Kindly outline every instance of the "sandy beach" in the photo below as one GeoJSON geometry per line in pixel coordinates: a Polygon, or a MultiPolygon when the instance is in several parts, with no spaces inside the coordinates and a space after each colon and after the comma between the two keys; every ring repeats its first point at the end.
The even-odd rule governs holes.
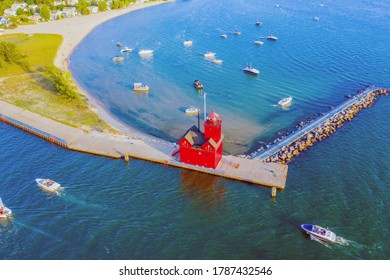
{"type": "Polygon", "coordinates": [[[6,30],[5,34],[19,33],[32,34],[36,33],[59,34],[63,36],[63,42],[59,49],[54,62],[55,65],[65,71],[68,71],[68,59],[74,49],[82,40],[88,34],[97,26],[106,21],[139,9],[145,8],[169,2],[171,1],[155,1],[157,2],[137,3],[123,9],[100,12],[85,16],[78,16],[70,18],[66,18],[55,21],[44,22],[33,25],[18,26],[15,30],[6,30]]]}
{"type": "MultiPolygon", "coordinates": [[[[78,16],[54,21],[44,22],[33,25],[18,26],[15,30],[6,30],[5,34],[21,33],[30,34],[42,33],[45,34],[57,34],[62,35],[63,41],[58,50],[54,63],[58,67],[64,71],[69,71],[68,60],[74,49],[95,27],[106,21],[133,11],[170,2],[172,1],[154,1],[156,2],[141,3],[137,3],[123,9],[106,11],[84,16],[78,16]]],[[[133,137],[148,141],[157,142],[155,141],[166,142],[163,140],[141,132],[124,123],[108,112],[99,101],[95,99],[79,85],[77,85],[81,92],[83,92],[88,98],[89,104],[96,108],[98,115],[107,123],[118,130],[125,133],[129,134],[133,137]]]]}

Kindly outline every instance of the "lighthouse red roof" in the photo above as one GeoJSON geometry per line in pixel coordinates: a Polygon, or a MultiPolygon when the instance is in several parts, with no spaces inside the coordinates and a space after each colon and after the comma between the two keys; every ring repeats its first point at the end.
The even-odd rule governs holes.
{"type": "Polygon", "coordinates": [[[215,112],[213,108],[212,111],[208,116],[209,119],[216,119],[216,120],[220,118],[220,116],[216,113],[215,112]]]}

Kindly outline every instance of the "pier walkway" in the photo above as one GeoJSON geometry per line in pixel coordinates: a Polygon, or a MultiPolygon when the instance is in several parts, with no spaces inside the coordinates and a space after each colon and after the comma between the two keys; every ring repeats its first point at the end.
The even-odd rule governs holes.
{"type": "Polygon", "coordinates": [[[346,110],[353,105],[378,89],[378,87],[373,86],[368,88],[363,91],[358,95],[352,97],[344,102],[338,106],[317,119],[308,123],[294,132],[264,150],[254,154],[251,158],[256,159],[263,161],[275,154],[276,154],[283,148],[288,146],[297,141],[332,118],[336,115],[346,110]]]}
{"type": "Polygon", "coordinates": [[[80,129],[68,126],[37,114],[23,109],[0,100],[0,120],[29,132],[67,149],[103,156],[114,158],[130,157],[149,161],[171,166],[188,169],[244,182],[282,189],[286,188],[285,187],[287,176],[288,166],[277,163],[267,163],[256,160],[249,159],[228,155],[223,157],[216,169],[207,168],[181,163],[177,157],[172,157],[172,152],[176,149],[176,145],[172,143],[162,140],[161,141],[140,139],[135,138],[130,135],[116,135],[99,132],[94,131],[87,133],[80,129]]]}

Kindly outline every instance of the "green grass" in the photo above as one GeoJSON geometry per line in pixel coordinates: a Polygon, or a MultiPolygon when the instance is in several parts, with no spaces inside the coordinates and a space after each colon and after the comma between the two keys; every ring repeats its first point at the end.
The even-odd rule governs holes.
{"type": "Polygon", "coordinates": [[[20,51],[25,55],[31,67],[28,71],[17,65],[8,65],[4,68],[0,68],[0,99],[17,106],[39,114],[70,126],[82,128],[87,131],[93,129],[101,131],[105,131],[116,132],[112,128],[103,121],[100,118],[83,97],[78,100],[67,100],[59,96],[45,70],[47,67],[52,65],[58,49],[63,39],[61,35],[45,34],[37,34],[33,35],[19,34],[1,36],[0,39],[16,44],[20,51]]]}
{"type": "MultiPolygon", "coordinates": [[[[46,67],[52,65],[58,49],[61,44],[63,40],[62,35],[50,34],[36,34],[32,35],[24,34],[7,34],[0,37],[0,40],[2,40],[16,44],[22,54],[26,56],[27,60],[31,66],[33,71],[38,71],[39,68],[46,67]]],[[[0,70],[0,77],[24,73],[27,72],[17,65],[9,65],[6,69],[0,70]]]]}

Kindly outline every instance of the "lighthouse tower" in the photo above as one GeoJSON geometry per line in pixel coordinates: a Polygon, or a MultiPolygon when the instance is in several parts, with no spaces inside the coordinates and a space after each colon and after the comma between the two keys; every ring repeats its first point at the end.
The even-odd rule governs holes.
{"type": "Polygon", "coordinates": [[[215,169],[222,158],[223,135],[222,132],[222,118],[213,110],[206,118],[204,122],[204,133],[200,132],[195,125],[189,129],[179,141],[180,151],[180,161],[189,164],[207,167],[215,169]]]}

